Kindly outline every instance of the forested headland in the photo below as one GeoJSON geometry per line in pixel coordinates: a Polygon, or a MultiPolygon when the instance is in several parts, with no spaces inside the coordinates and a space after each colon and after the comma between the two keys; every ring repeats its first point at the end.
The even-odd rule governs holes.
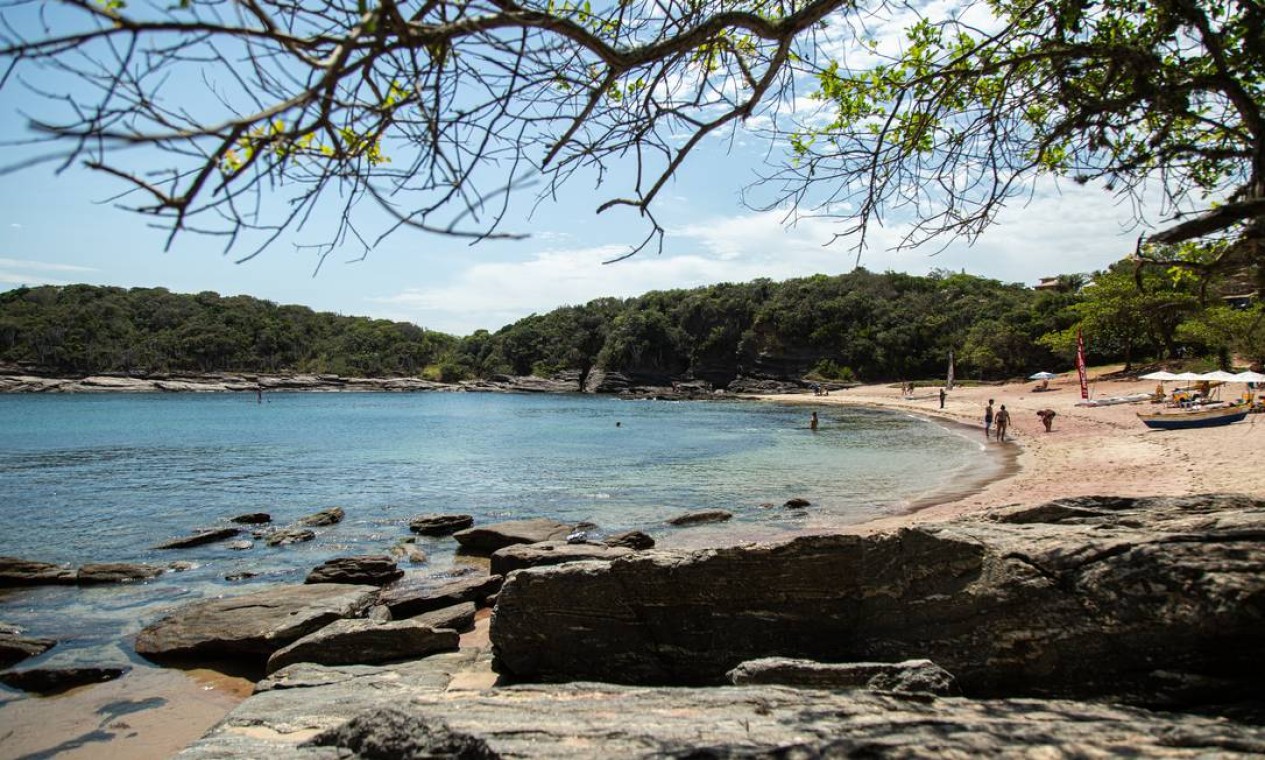
{"type": "Polygon", "coordinates": [[[884,381],[941,378],[952,350],[960,379],[997,380],[1069,366],[1078,329],[1086,335],[1091,361],[1127,363],[1176,358],[1226,365],[1233,355],[1255,361],[1265,355],[1261,307],[1249,299],[1226,299],[1234,283],[1210,283],[1156,269],[1139,270],[1127,261],[1094,276],[1064,275],[1039,289],[946,271],[924,276],[857,270],[849,274],[652,292],[630,299],[605,298],[530,316],[497,330],[458,337],[401,322],[335,314],[238,295],[176,294],[161,288],[124,288],[83,285],[24,287],[0,293],[0,362],[37,374],[60,375],[244,372],[269,373],[297,372],[370,377],[414,376],[447,382],[501,375],[572,376],[581,388],[593,369],[617,373],[645,386],[697,380],[722,389],[739,377],[784,380],[884,381]]]}

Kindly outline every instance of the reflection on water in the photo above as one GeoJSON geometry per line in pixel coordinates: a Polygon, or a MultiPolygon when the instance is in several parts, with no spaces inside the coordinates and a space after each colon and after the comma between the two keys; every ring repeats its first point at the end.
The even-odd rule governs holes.
{"type": "MultiPolygon", "coordinates": [[[[275,394],[262,406],[251,395],[168,395],[0,396],[0,520],[0,555],[74,564],[107,561],[193,564],[148,583],[86,588],[39,588],[0,592],[0,619],[62,642],[41,659],[62,664],[135,660],[128,637],[176,604],[212,595],[239,593],[263,582],[300,582],[308,570],[335,555],[382,553],[405,535],[410,518],[429,512],[473,514],[478,523],[536,516],[597,523],[601,533],[643,529],[667,547],[737,543],[857,522],[892,511],[971,472],[995,465],[980,454],[978,442],[925,420],[866,409],[820,408],[820,430],[807,430],[808,409],[734,402],[629,402],[610,398],[476,394],[275,394]],[[152,546],[247,512],[269,512],[280,525],[334,504],[347,510],[345,523],[318,531],[311,543],[235,551],[222,544],[160,552],[152,546]],[[685,529],[666,529],[666,518],[699,509],[726,509],[736,515],[730,523],[685,529]],[[814,503],[807,511],[773,508],[796,495],[814,503]],[[247,581],[225,581],[236,574],[254,574],[247,581]]],[[[430,561],[418,571],[442,572],[456,564],[453,539],[417,538],[430,561]]]]}

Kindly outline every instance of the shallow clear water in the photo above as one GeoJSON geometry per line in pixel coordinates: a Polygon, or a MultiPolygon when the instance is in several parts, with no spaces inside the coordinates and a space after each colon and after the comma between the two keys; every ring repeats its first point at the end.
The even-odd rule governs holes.
{"type": "MultiPolygon", "coordinates": [[[[628,401],[605,397],[480,394],[354,394],[272,393],[259,405],[252,394],[0,396],[0,555],[74,564],[105,561],[194,562],[196,567],[142,584],[94,588],[0,589],[0,620],[64,642],[43,657],[104,660],[133,659],[127,638],[174,604],[264,582],[301,582],[307,571],[334,555],[381,553],[408,534],[410,518],[431,512],[472,514],[478,523],[537,516],[598,524],[598,535],[636,528],[652,534],[662,547],[730,544],[852,523],[901,509],[912,501],[995,466],[974,437],[925,419],[874,410],[822,407],[820,430],[808,431],[808,408],[739,402],[628,401]],[[159,552],[150,547],[245,512],[269,512],[278,526],[329,506],[343,506],[348,518],[305,545],[232,551],[223,544],[159,552]],[[671,529],[663,521],[684,512],[718,507],[736,514],[729,524],[671,529]],[[806,511],[766,507],[798,495],[814,503],[806,511]],[[224,576],[245,571],[259,574],[251,580],[229,583],[224,576]]],[[[431,560],[408,571],[440,572],[459,562],[453,539],[417,539],[431,560]]]]}

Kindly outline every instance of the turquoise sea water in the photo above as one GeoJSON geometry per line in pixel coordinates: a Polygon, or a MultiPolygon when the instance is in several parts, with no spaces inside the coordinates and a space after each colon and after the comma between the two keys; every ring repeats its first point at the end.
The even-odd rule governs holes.
{"type": "MultiPolygon", "coordinates": [[[[423,513],[469,513],[481,524],[531,516],[597,523],[596,536],[636,528],[652,534],[662,547],[733,544],[828,528],[903,509],[911,502],[994,467],[973,435],[911,416],[861,409],[822,407],[819,431],[808,430],[808,408],[731,401],[673,402],[556,395],[275,393],[258,405],[254,394],[0,396],[0,554],[57,563],[191,561],[196,567],[143,584],[90,588],[0,589],[0,620],[64,642],[42,658],[98,663],[135,659],[128,637],[178,603],[269,582],[301,582],[306,572],[330,557],[382,552],[408,533],[408,520],[423,513]],[[160,552],[150,547],[245,512],[269,512],[278,526],[332,505],[344,507],[348,518],[305,545],[232,551],[222,544],[160,552]],[[663,521],[682,512],[721,508],[736,514],[730,523],[686,529],[668,528],[663,521]],[[792,497],[807,497],[814,505],[806,510],[770,509],[792,497]],[[231,583],[224,576],[245,571],[257,576],[231,583]]],[[[419,539],[431,561],[408,571],[438,574],[462,562],[451,539],[419,539]]]]}

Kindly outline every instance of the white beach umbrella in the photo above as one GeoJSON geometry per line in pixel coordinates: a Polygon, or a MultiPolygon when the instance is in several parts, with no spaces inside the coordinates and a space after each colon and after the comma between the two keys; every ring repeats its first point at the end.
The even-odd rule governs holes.
{"type": "Polygon", "coordinates": [[[1203,379],[1199,373],[1189,372],[1184,372],[1176,375],[1171,379],[1178,381],[1195,381],[1203,379]]]}
{"type": "Polygon", "coordinates": [[[1199,378],[1201,380],[1226,382],[1227,381],[1237,381],[1237,375],[1223,370],[1218,370],[1202,374],[1199,378]]]}
{"type": "Polygon", "coordinates": [[[1139,376],[1139,379],[1146,380],[1170,381],[1178,378],[1177,374],[1162,370],[1139,376]]]}
{"type": "Polygon", "coordinates": [[[1255,383],[1265,383],[1265,374],[1251,371],[1245,371],[1234,376],[1234,382],[1255,383]]]}
{"type": "Polygon", "coordinates": [[[1030,380],[1050,380],[1059,377],[1056,373],[1042,371],[1034,374],[1029,377],[1030,380]]]}

